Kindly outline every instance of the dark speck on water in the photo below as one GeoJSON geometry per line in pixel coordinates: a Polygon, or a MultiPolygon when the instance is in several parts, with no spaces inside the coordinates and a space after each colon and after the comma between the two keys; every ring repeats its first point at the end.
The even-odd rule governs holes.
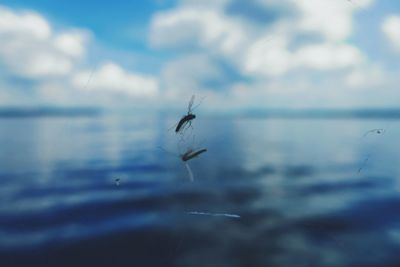
{"type": "Polygon", "coordinates": [[[371,113],[367,119],[354,116],[347,117],[299,116],[294,119],[287,117],[256,116],[213,118],[196,117],[196,134],[207,140],[207,147],[213,153],[205,153],[189,163],[197,179],[193,182],[188,181],[186,169],[179,158],[160,153],[159,146],[175,152],[176,141],[167,130],[177,120],[163,115],[134,116],[130,115],[74,116],[42,116],[34,117],[6,116],[0,120],[0,265],[5,267],[42,266],[68,267],[73,266],[158,266],[209,266],[228,267],[251,266],[331,266],[400,266],[399,248],[400,244],[400,177],[399,150],[400,123],[391,117],[391,130],[377,138],[363,138],[366,129],[375,129],[382,124],[381,118],[371,113]],[[368,155],[372,155],[361,172],[357,173],[368,155]]]}

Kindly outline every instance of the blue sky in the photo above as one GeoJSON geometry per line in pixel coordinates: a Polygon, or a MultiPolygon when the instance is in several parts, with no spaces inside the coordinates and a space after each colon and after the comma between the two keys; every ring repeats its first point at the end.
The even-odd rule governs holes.
{"type": "Polygon", "coordinates": [[[98,41],[103,42],[112,48],[119,49],[132,49],[132,44],[134,49],[146,48],[145,44],[146,40],[145,31],[151,19],[151,15],[157,10],[163,8],[167,8],[172,5],[167,3],[167,1],[127,1],[119,0],[113,1],[111,5],[109,2],[89,0],[90,1],[74,1],[60,0],[56,1],[46,0],[32,0],[30,1],[22,0],[1,1],[4,5],[18,9],[32,9],[44,15],[54,23],[61,26],[72,27],[81,27],[89,29],[94,32],[98,41]],[[135,28],[138,34],[135,37],[135,28]]]}
{"type": "Polygon", "coordinates": [[[206,96],[208,107],[216,109],[279,108],[324,108],[397,107],[400,93],[397,87],[400,81],[400,2],[385,0],[207,0],[200,1],[184,0],[114,1],[110,3],[95,1],[6,0],[0,3],[0,106],[32,106],[43,105],[80,106],[84,105],[113,107],[128,106],[153,106],[173,105],[193,95],[206,96]]]}

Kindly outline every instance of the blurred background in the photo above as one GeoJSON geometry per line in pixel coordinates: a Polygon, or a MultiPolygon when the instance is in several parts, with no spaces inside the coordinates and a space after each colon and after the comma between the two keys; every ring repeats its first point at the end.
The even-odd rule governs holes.
{"type": "Polygon", "coordinates": [[[399,157],[400,114],[398,85],[400,81],[400,4],[390,0],[162,0],[101,2],[97,1],[1,0],[0,5],[0,261],[6,266],[180,266],[399,266],[400,226],[400,172],[399,157]],[[176,134],[174,129],[179,120],[188,113],[188,104],[193,94],[195,118],[183,134],[176,134]],[[189,161],[194,177],[193,183],[179,155],[190,149],[207,148],[207,152],[189,161]]]}

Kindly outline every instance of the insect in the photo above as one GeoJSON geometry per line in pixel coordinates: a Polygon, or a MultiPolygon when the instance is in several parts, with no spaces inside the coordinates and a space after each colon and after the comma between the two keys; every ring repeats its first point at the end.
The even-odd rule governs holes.
{"type": "Polygon", "coordinates": [[[189,148],[185,153],[181,155],[181,159],[185,164],[185,166],[188,172],[190,180],[193,182],[194,180],[194,176],[192,171],[187,161],[188,161],[194,158],[207,151],[207,149],[202,149],[195,151],[194,150],[189,148]]]}
{"type": "MultiPolygon", "coordinates": [[[[190,180],[193,181],[194,181],[194,176],[192,171],[188,163],[188,161],[194,158],[207,151],[207,149],[203,148],[204,149],[195,150],[188,148],[186,152],[178,156],[180,158],[184,164],[188,172],[190,180]]],[[[158,148],[161,149],[165,152],[172,155],[177,156],[177,155],[173,153],[168,151],[161,147],[158,148]]]]}
{"type": "MultiPolygon", "coordinates": [[[[199,148],[199,145],[195,145],[196,141],[196,137],[194,134],[193,137],[191,144],[188,144],[184,141],[178,143],[178,151],[180,151],[180,153],[178,156],[177,154],[167,150],[160,146],[158,146],[158,148],[169,154],[176,156],[177,156],[184,162],[188,161],[196,157],[205,152],[207,152],[207,148],[199,148]],[[185,143],[185,148],[183,147],[182,146],[183,142],[185,143]],[[193,147],[198,147],[196,148],[193,147]]],[[[204,143],[204,139],[200,144],[204,143]]]]}
{"type": "MultiPolygon", "coordinates": [[[[207,152],[207,149],[205,148],[197,150],[191,149],[193,148],[188,148],[186,152],[182,154],[179,155],[179,158],[184,162],[188,161],[196,157],[205,152],[207,152]]],[[[172,156],[177,156],[175,153],[168,151],[165,149],[161,147],[157,147],[160,149],[169,154],[174,155],[172,156]]]]}
{"type": "Polygon", "coordinates": [[[195,108],[200,105],[202,100],[200,102],[196,107],[192,108],[195,99],[195,95],[192,95],[188,105],[188,113],[181,118],[176,127],[175,132],[178,133],[183,130],[187,128],[186,127],[188,124],[190,128],[191,126],[192,120],[196,118],[196,115],[192,113],[195,108]]]}
{"type": "Polygon", "coordinates": [[[202,149],[195,151],[191,150],[193,149],[188,149],[188,151],[181,155],[181,160],[185,162],[194,158],[207,151],[207,149],[202,149]]]}
{"type": "Polygon", "coordinates": [[[385,130],[386,129],[381,128],[377,128],[379,129],[373,129],[366,132],[363,136],[364,137],[366,137],[369,133],[384,134],[385,130]]]}

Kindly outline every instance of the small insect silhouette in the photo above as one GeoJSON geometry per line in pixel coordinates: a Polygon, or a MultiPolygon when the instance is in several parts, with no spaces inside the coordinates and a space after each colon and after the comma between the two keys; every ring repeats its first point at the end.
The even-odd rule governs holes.
{"type": "Polygon", "coordinates": [[[188,161],[196,157],[205,152],[207,152],[207,149],[205,148],[197,150],[191,149],[193,148],[188,148],[185,153],[178,155],[175,153],[169,151],[161,147],[157,147],[167,153],[176,157],[177,156],[184,162],[188,161]]]}
{"type": "Polygon", "coordinates": [[[386,129],[380,128],[376,128],[378,129],[373,129],[366,132],[363,136],[364,137],[366,137],[368,134],[373,133],[380,134],[384,134],[385,130],[386,129]]]}
{"type": "Polygon", "coordinates": [[[207,149],[202,149],[195,151],[191,149],[188,149],[188,151],[181,155],[181,160],[185,162],[194,158],[207,151],[207,149]]]}
{"type": "Polygon", "coordinates": [[[187,161],[188,161],[194,158],[207,151],[207,149],[202,149],[195,151],[192,149],[188,149],[185,153],[181,155],[181,160],[183,161],[186,168],[188,172],[190,180],[193,182],[194,180],[194,176],[192,171],[187,161]]]}
{"type": "MultiPolygon", "coordinates": [[[[189,175],[189,179],[193,182],[194,180],[194,176],[192,171],[188,163],[188,161],[194,158],[207,151],[207,149],[203,148],[204,149],[195,150],[188,148],[186,152],[178,156],[181,159],[185,166],[189,175]]],[[[168,151],[161,147],[157,147],[167,153],[172,155],[177,156],[176,154],[168,151]]]]}
{"type": "Polygon", "coordinates": [[[194,103],[195,97],[195,95],[192,95],[190,102],[189,100],[188,109],[188,113],[181,118],[176,127],[175,132],[178,133],[184,131],[187,127],[185,126],[191,127],[192,120],[196,118],[196,115],[192,113],[195,108],[201,104],[202,100],[200,101],[198,105],[196,105],[193,109],[192,107],[194,103]]]}

